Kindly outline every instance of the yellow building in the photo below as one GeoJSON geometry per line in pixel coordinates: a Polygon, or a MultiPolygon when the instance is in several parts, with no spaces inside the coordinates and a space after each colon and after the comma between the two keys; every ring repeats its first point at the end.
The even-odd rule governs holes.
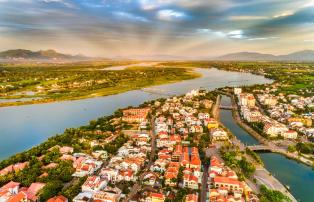
{"type": "Polygon", "coordinates": [[[219,123],[215,120],[211,120],[209,121],[208,122],[208,126],[207,124],[208,129],[218,128],[219,127],[219,123]]]}

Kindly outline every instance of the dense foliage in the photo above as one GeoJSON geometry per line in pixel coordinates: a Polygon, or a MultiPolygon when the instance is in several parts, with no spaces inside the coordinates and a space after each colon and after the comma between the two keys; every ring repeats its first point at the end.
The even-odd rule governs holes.
{"type": "Polygon", "coordinates": [[[267,187],[263,185],[260,188],[260,201],[263,202],[290,202],[291,200],[289,198],[279,191],[267,189],[267,187]]]}

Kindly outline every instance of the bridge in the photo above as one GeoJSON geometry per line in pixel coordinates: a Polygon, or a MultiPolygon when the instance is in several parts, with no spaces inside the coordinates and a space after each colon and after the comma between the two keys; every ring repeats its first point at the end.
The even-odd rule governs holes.
{"type": "Polygon", "coordinates": [[[220,105],[219,108],[222,109],[228,110],[232,110],[235,108],[232,106],[220,105]]]}
{"type": "Polygon", "coordinates": [[[169,96],[167,97],[172,96],[174,95],[168,92],[165,91],[167,90],[151,87],[149,88],[142,88],[141,91],[152,94],[160,95],[165,96],[169,96]]]}
{"type": "Polygon", "coordinates": [[[271,147],[264,145],[250,145],[252,146],[248,146],[246,147],[253,151],[271,151],[272,150],[271,147]]]}

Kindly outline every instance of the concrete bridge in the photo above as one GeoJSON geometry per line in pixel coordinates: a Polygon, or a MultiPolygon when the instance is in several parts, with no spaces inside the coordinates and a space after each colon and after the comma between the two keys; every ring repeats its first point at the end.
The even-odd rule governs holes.
{"type": "Polygon", "coordinates": [[[174,95],[170,93],[163,89],[156,88],[152,87],[147,87],[149,88],[142,88],[141,91],[152,94],[160,95],[165,96],[172,96],[174,95]]]}
{"type": "Polygon", "coordinates": [[[248,146],[246,147],[253,151],[272,151],[271,147],[264,145],[250,145],[252,146],[248,146]]]}

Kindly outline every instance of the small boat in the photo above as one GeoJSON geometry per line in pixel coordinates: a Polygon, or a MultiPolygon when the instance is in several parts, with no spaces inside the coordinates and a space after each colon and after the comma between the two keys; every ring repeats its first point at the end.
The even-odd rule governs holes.
{"type": "Polygon", "coordinates": [[[290,186],[288,185],[283,185],[289,190],[290,190],[290,186]]]}

